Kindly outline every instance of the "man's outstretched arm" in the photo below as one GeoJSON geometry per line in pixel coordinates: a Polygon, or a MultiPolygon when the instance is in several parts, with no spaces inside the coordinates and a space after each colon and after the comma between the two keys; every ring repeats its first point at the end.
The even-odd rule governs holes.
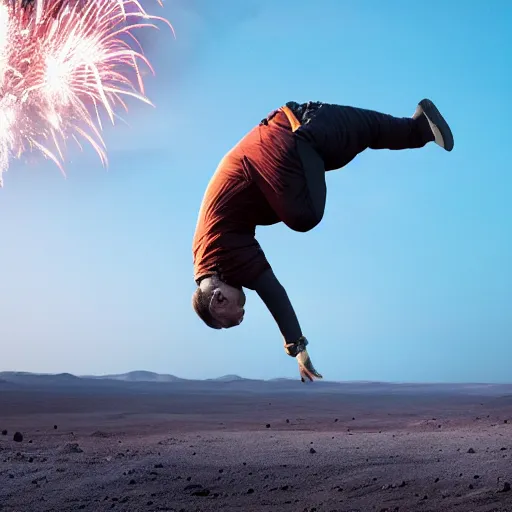
{"type": "Polygon", "coordinates": [[[322,377],[315,369],[312,364],[306,349],[307,341],[303,335],[299,321],[285,289],[270,268],[260,275],[254,282],[250,283],[247,287],[256,291],[269,310],[276,322],[284,339],[285,349],[288,355],[297,358],[302,379],[307,378],[311,380],[322,377]]]}

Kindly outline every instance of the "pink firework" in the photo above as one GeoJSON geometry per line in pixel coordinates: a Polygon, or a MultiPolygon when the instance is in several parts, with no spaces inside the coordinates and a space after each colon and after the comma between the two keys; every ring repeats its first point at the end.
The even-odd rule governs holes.
{"type": "Polygon", "coordinates": [[[134,29],[144,27],[156,28],[155,21],[161,21],[173,28],[165,19],[149,15],[136,0],[0,0],[0,187],[2,183],[2,173],[8,169],[11,159],[21,157],[25,152],[36,150],[55,162],[63,174],[64,148],[68,139],[72,138],[80,145],[80,139],[89,142],[98,154],[103,164],[107,162],[106,149],[101,133],[102,126],[101,117],[105,113],[113,124],[118,106],[127,109],[123,97],[131,96],[151,105],[145,94],[139,64],[143,63],[153,72],[151,65],[144,55],[133,33],[134,29]]]}

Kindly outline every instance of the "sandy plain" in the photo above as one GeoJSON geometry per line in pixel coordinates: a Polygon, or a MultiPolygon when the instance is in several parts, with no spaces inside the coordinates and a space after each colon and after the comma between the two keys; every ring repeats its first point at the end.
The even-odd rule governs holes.
{"type": "Polygon", "coordinates": [[[371,383],[339,383],[317,382],[312,385],[288,380],[264,381],[243,380],[155,382],[136,382],[11,374],[0,374],[0,471],[0,508],[2,512],[128,511],[168,511],[427,512],[512,512],[512,386],[402,385],[371,383]],[[21,442],[14,441],[16,431],[24,436],[21,442]]]}

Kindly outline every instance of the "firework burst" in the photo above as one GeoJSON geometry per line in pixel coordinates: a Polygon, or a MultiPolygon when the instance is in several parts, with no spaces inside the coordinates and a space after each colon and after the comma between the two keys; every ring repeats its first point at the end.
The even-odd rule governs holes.
{"type": "Polygon", "coordinates": [[[152,68],[133,33],[134,28],[157,28],[156,22],[163,22],[172,30],[170,23],[163,18],[149,15],[137,0],[0,0],[0,187],[2,183],[2,173],[8,169],[10,161],[29,151],[38,151],[55,162],[64,175],[64,151],[67,140],[86,141],[95,149],[104,165],[107,161],[106,148],[101,134],[102,126],[101,117],[105,115],[114,123],[118,106],[126,110],[124,97],[131,96],[151,105],[145,93],[139,64],[144,63],[152,73],[152,68]]]}

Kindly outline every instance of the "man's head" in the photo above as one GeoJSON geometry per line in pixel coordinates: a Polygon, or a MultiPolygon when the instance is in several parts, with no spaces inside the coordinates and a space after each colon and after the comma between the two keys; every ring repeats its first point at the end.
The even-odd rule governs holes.
{"type": "Polygon", "coordinates": [[[233,287],[223,282],[216,276],[212,276],[202,280],[199,286],[193,294],[192,304],[195,311],[202,320],[210,327],[216,329],[229,328],[239,325],[243,320],[246,297],[242,289],[233,287]]]}

